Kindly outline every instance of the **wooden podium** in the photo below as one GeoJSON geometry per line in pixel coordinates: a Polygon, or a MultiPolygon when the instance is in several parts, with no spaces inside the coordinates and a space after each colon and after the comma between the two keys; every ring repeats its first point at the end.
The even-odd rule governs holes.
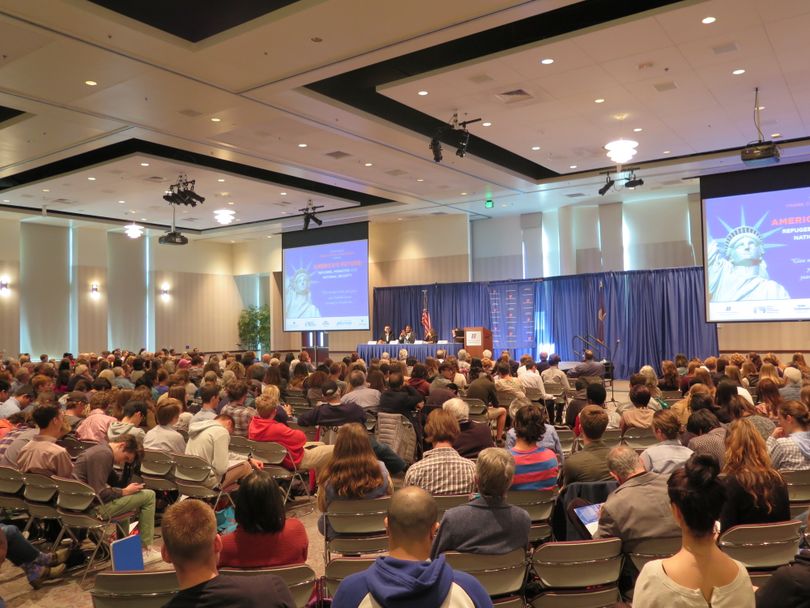
{"type": "Polygon", "coordinates": [[[482,358],[484,349],[492,351],[492,335],[490,330],[484,327],[464,327],[464,348],[471,357],[482,358]]]}

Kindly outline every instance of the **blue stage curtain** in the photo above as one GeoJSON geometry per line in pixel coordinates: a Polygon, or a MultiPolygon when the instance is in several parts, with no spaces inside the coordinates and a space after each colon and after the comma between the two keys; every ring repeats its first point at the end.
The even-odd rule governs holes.
{"type": "Polygon", "coordinates": [[[422,335],[420,320],[422,308],[422,289],[429,289],[428,297],[430,297],[433,286],[414,285],[416,286],[408,286],[381,288],[375,288],[373,294],[373,338],[377,339],[383,332],[385,325],[390,325],[396,335],[407,325],[411,325],[418,336],[422,335]]]}
{"type": "Polygon", "coordinates": [[[716,326],[705,322],[704,274],[702,267],[669,269],[663,276],[662,290],[666,303],[664,310],[663,352],[671,359],[678,353],[683,353],[689,357],[696,356],[702,359],[718,353],[719,349],[716,326]]]}

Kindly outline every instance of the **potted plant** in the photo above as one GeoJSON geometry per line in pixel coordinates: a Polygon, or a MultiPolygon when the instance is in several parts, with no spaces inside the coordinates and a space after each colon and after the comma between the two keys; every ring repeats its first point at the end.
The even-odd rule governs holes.
{"type": "Polygon", "coordinates": [[[257,350],[268,349],[270,346],[270,308],[266,306],[251,306],[242,310],[240,314],[238,322],[239,346],[245,350],[257,350]]]}

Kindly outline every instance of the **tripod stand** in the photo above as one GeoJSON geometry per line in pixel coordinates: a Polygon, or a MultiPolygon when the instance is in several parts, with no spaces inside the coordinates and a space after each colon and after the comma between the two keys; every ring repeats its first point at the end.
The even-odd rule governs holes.
{"type": "Polygon", "coordinates": [[[611,390],[611,398],[606,402],[615,404],[619,403],[615,399],[615,356],[619,349],[621,344],[621,339],[616,339],[616,345],[611,354],[609,373],[610,384],[611,390]]]}

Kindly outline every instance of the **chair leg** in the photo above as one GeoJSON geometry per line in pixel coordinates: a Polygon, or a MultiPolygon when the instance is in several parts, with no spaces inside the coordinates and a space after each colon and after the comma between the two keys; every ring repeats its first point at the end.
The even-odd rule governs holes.
{"type": "MultiPolygon", "coordinates": [[[[99,536],[96,540],[96,546],[86,567],[80,582],[80,586],[83,586],[87,575],[90,571],[98,553],[104,543],[103,538],[103,530],[99,535],[99,536]]],[[[91,530],[88,530],[88,536],[91,536],[92,534],[91,530]]]]}

